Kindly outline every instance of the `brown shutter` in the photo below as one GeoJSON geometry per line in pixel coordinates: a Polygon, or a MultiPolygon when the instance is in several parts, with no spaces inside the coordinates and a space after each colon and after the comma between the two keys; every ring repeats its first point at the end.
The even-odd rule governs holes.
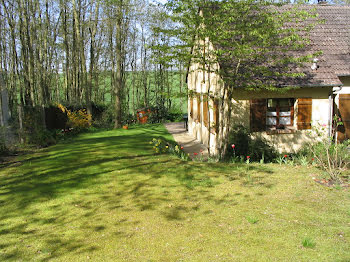
{"type": "Polygon", "coordinates": [[[338,126],[338,141],[343,141],[350,138],[350,94],[340,94],[339,97],[339,116],[343,125],[338,126]]]}
{"type": "Polygon", "coordinates": [[[219,127],[219,99],[214,99],[213,101],[214,105],[213,116],[213,120],[215,127],[215,132],[218,133],[219,127]]]}
{"type": "Polygon", "coordinates": [[[203,120],[204,124],[208,129],[209,127],[208,111],[208,95],[203,95],[203,120]]]}
{"type": "Polygon", "coordinates": [[[193,121],[193,98],[191,95],[190,100],[190,116],[192,119],[193,121]]]}
{"type": "Polygon", "coordinates": [[[197,97],[197,121],[200,122],[201,122],[201,96],[198,92],[197,97]]]}
{"type": "Polygon", "coordinates": [[[298,101],[298,108],[297,125],[297,129],[300,130],[311,129],[312,111],[312,99],[310,98],[299,98],[298,101]]]}
{"type": "Polygon", "coordinates": [[[250,127],[252,132],[265,131],[266,129],[266,109],[267,111],[266,99],[252,99],[254,100],[250,100],[250,127]]]}

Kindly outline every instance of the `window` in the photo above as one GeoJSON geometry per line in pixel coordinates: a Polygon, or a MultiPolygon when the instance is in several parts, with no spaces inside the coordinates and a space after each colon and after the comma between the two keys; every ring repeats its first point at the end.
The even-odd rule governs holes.
{"type": "Polygon", "coordinates": [[[285,98],[283,99],[267,99],[266,123],[267,128],[270,129],[285,129],[286,127],[293,126],[294,110],[294,99],[285,98]]]}
{"type": "Polygon", "coordinates": [[[296,126],[298,130],[305,130],[311,128],[312,112],[312,98],[299,98],[297,99],[254,99],[250,100],[250,128],[251,132],[258,132],[269,131],[269,133],[288,133],[294,131],[293,127],[294,125],[294,116],[296,119],[296,126]],[[294,104],[297,104],[297,109],[294,113],[294,104]]]}

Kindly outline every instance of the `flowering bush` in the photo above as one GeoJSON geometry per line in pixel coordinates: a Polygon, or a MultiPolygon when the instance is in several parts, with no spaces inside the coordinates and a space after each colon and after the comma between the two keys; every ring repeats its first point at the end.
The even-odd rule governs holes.
{"type": "Polygon", "coordinates": [[[67,109],[67,108],[60,104],[58,104],[58,107],[62,112],[67,113],[68,119],[68,126],[75,129],[80,130],[88,128],[91,126],[91,122],[92,118],[91,114],[88,114],[86,109],[82,109],[75,111],[71,111],[67,109]]]}
{"type": "Polygon", "coordinates": [[[79,109],[81,110],[70,112],[72,111],[68,111],[67,113],[68,117],[68,125],[72,127],[72,128],[81,129],[85,129],[90,127],[91,125],[91,121],[92,117],[90,113],[89,115],[86,110],[87,109],[79,109]]]}

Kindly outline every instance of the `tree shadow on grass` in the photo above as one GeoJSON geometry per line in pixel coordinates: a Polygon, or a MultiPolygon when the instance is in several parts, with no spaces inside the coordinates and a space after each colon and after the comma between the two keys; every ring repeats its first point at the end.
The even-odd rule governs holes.
{"type": "MultiPolygon", "coordinates": [[[[233,196],[216,196],[210,189],[217,184],[217,178],[231,171],[223,164],[209,164],[182,161],[171,156],[155,155],[152,151],[149,142],[155,136],[168,136],[157,127],[152,129],[144,127],[134,132],[122,131],[110,131],[102,133],[85,134],[69,143],[59,144],[40,153],[36,156],[24,159],[21,166],[15,168],[7,175],[0,175],[0,208],[5,212],[0,212],[0,221],[6,221],[0,225],[0,239],[15,239],[20,236],[17,241],[27,242],[41,240],[46,251],[28,246],[29,251],[23,252],[24,247],[12,245],[8,246],[0,240],[0,247],[7,250],[0,257],[10,260],[23,260],[30,253],[31,258],[41,261],[57,258],[68,252],[78,254],[98,251],[99,246],[94,243],[86,243],[85,238],[89,238],[89,233],[102,233],[108,231],[116,232],[120,238],[131,238],[135,233],[126,230],[132,223],[128,218],[118,224],[113,225],[103,224],[98,219],[100,210],[129,214],[137,212],[155,212],[168,221],[178,221],[185,220],[198,212],[203,213],[200,202],[207,201],[219,206],[232,205],[237,203],[233,196]],[[92,223],[88,226],[81,225],[82,221],[92,223]],[[63,235],[68,231],[73,231],[67,236],[63,235]],[[174,199],[178,199],[181,203],[174,203],[174,199]],[[41,252],[39,257],[35,257],[37,252],[41,252]],[[67,200],[60,201],[61,197],[67,200]],[[85,192],[79,195],[79,191],[85,192]],[[54,232],[49,228],[55,228],[54,232]]],[[[239,175],[234,172],[230,176],[239,179],[239,175]]]]}

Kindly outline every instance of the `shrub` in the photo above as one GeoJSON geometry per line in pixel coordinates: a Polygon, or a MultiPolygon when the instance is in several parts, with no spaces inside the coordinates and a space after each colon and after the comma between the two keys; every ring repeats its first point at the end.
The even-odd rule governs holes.
{"type": "Polygon", "coordinates": [[[25,107],[23,111],[24,112],[23,123],[23,133],[20,133],[20,135],[24,140],[25,143],[37,145],[41,147],[45,147],[53,143],[53,139],[50,138],[50,132],[44,129],[43,120],[42,108],[37,106],[38,107],[25,107]]]}
{"type": "Polygon", "coordinates": [[[104,128],[113,128],[115,116],[115,111],[113,106],[107,106],[100,115],[94,119],[94,123],[93,121],[94,126],[104,128]]]}
{"type": "Polygon", "coordinates": [[[89,128],[91,125],[92,116],[89,114],[88,114],[86,109],[79,109],[81,110],[70,112],[72,111],[68,111],[67,116],[68,114],[68,125],[73,128],[80,130],[89,128]]]}
{"type": "Polygon", "coordinates": [[[9,150],[6,145],[2,128],[0,126],[0,156],[3,156],[8,155],[9,151],[9,150]]]}
{"type": "Polygon", "coordinates": [[[168,120],[172,122],[179,122],[183,121],[183,112],[178,110],[173,110],[168,113],[167,121],[168,120]]]}
{"type": "Polygon", "coordinates": [[[348,140],[342,143],[338,143],[335,139],[335,135],[337,130],[340,125],[343,125],[343,123],[339,121],[337,117],[334,117],[333,128],[330,136],[326,137],[322,136],[320,131],[320,127],[314,127],[316,132],[321,138],[321,142],[309,144],[309,148],[316,163],[318,167],[325,171],[329,179],[335,182],[340,182],[346,174],[346,172],[350,166],[350,141],[348,140]]]}
{"type": "Polygon", "coordinates": [[[179,109],[173,109],[169,110],[163,106],[159,106],[161,107],[152,107],[151,106],[150,111],[148,114],[148,122],[151,123],[158,123],[166,121],[174,122],[178,122],[183,121],[183,112],[179,109]]]}
{"type": "Polygon", "coordinates": [[[40,147],[45,147],[56,144],[57,142],[55,134],[55,131],[51,131],[41,128],[36,128],[31,134],[28,138],[28,139],[27,143],[36,145],[40,147]]]}
{"type": "Polygon", "coordinates": [[[253,138],[250,133],[248,129],[242,126],[237,126],[229,133],[229,143],[227,146],[227,153],[226,158],[233,159],[231,158],[238,159],[244,159],[249,155],[251,161],[259,161],[263,159],[264,162],[270,162],[274,160],[278,154],[274,148],[266,141],[262,138],[253,138]]]}
{"type": "Polygon", "coordinates": [[[68,117],[68,120],[67,125],[70,127],[75,129],[79,131],[89,128],[91,126],[92,118],[91,114],[88,114],[86,109],[81,109],[74,111],[72,111],[63,106],[64,105],[59,104],[58,106],[62,112],[66,113],[68,117]]]}
{"type": "Polygon", "coordinates": [[[350,166],[350,152],[349,154],[350,141],[349,140],[342,143],[335,143],[334,141],[325,139],[324,141],[317,143],[311,145],[310,148],[316,161],[317,166],[326,172],[330,179],[339,183],[341,179],[350,166]]]}
{"type": "Polygon", "coordinates": [[[56,105],[50,105],[49,107],[45,108],[45,118],[46,128],[50,130],[61,129],[66,129],[68,120],[68,117],[66,111],[62,111],[62,110],[63,109],[56,105]]]}

